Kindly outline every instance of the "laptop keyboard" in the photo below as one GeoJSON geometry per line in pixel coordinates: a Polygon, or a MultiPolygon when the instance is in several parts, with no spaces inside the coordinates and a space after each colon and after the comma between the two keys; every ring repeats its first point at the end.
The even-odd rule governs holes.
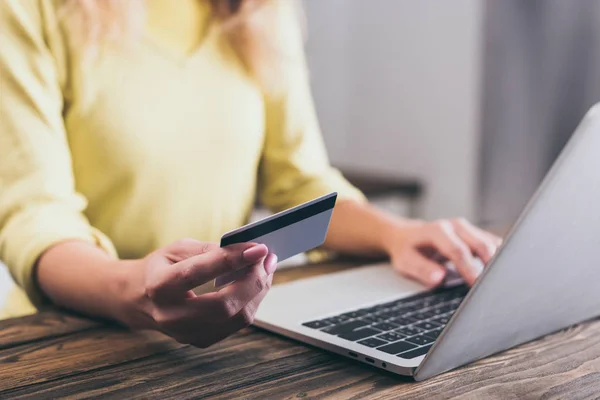
{"type": "Polygon", "coordinates": [[[445,288],[408,297],[318,320],[307,322],[301,325],[314,329],[390,354],[406,359],[411,359],[426,354],[433,344],[466,294],[469,289],[464,285],[451,288],[445,288]]]}

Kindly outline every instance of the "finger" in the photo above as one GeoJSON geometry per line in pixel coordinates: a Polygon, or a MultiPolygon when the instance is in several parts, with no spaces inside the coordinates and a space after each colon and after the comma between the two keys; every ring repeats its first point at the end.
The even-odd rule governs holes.
{"type": "Polygon", "coordinates": [[[497,250],[502,244],[504,240],[500,237],[496,235],[486,231],[480,229],[476,227],[476,229],[477,229],[486,235],[489,239],[491,241],[495,244],[497,250]]]}
{"type": "Polygon", "coordinates": [[[491,241],[496,247],[496,248],[500,247],[503,242],[503,238],[498,235],[470,223],[469,223],[474,230],[487,237],[489,241],[491,241]]]}
{"type": "Polygon", "coordinates": [[[443,266],[428,258],[416,251],[410,251],[402,261],[402,265],[394,265],[403,275],[416,280],[429,287],[435,287],[440,285],[443,281],[446,275],[446,270],[443,266]]]}
{"type": "Polygon", "coordinates": [[[443,221],[437,225],[430,238],[431,244],[435,247],[437,251],[449,260],[454,263],[461,275],[470,286],[474,283],[478,274],[478,269],[474,263],[474,259],[469,248],[460,238],[455,232],[451,223],[447,221],[443,221]]]}
{"type": "Polygon", "coordinates": [[[484,235],[490,242],[494,244],[495,248],[495,250],[494,254],[496,253],[504,241],[502,237],[496,235],[488,231],[482,229],[476,226],[472,225],[473,229],[474,229],[482,235],[484,235]]]}
{"type": "Polygon", "coordinates": [[[184,238],[172,243],[164,248],[164,254],[171,262],[175,263],[196,255],[202,254],[219,248],[219,244],[212,242],[202,242],[194,239],[184,238]]]}
{"type": "Polygon", "coordinates": [[[233,324],[241,327],[252,325],[256,313],[260,304],[269,291],[272,285],[273,277],[276,267],[277,258],[275,254],[270,253],[265,260],[264,265],[265,270],[268,274],[265,286],[261,292],[250,300],[236,315],[234,318],[233,324]]]}
{"type": "Polygon", "coordinates": [[[265,271],[266,271],[268,275],[270,275],[274,273],[277,267],[278,258],[277,257],[274,253],[269,253],[265,259],[264,262],[265,271]]]}
{"type": "Polygon", "coordinates": [[[232,324],[233,328],[241,329],[250,325],[253,324],[256,313],[261,303],[268,293],[270,288],[272,284],[273,276],[269,275],[267,279],[266,285],[262,292],[257,295],[240,310],[233,319],[232,324]]]}
{"type": "Polygon", "coordinates": [[[263,244],[242,243],[235,244],[222,248],[197,256],[190,260],[191,265],[199,265],[197,275],[204,283],[223,275],[231,273],[240,269],[257,263],[265,258],[268,254],[268,248],[263,244]]]}
{"type": "Polygon", "coordinates": [[[147,285],[146,289],[150,297],[156,300],[172,298],[179,298],[189,291],[219,276],[256,263],[264,258],[268,253],[266,246],[246,243],[241,243],[228,246],[224,248],[217,248],[202,254],[194,256],[156,271],[156,275],[147,285]]]}
{"type": "Polygon", "coordinates": [[[500,247],[503,241],[503,238],[489,231],[483,229],[477,226],[472,224],[467,221],[467,222],[472,228],[474,230],[480,234],[483,235],[496,246],[496,248],[500,247]]]}
{"type": "Polygon", "coordinates": [[[485,235],[468,222],[462,219],[457,219],[451,222],[456,233],[469,247],[486,265],[489,262],[496,250],[496,245],[491,241],[487,235],[485,235]]]}
{"type": "Polygon", "coordinates": [[[222,321],[234,318],[242,309],[262,292],[270,287],[270,277],[266,272],[263,263],[258,263],[253,266],[246,276],[221,289],[217,293],[212,293],[189,300],[188,303],[202,313],[205,318],[215,321],[222,321]]]}
{"type": "Polygon", "coordinates": [[[272,282],[273,277],[271,274],[267,279],[267,287],[232,318],[225,322],[211,326],[211,330],[207,330],[203,325],[196,329],[192,328],[196,334],[188,342],[195,346],[203,348],[207,347],[230,336],[253,323],[258,307],[268,292],[272,282]]]}

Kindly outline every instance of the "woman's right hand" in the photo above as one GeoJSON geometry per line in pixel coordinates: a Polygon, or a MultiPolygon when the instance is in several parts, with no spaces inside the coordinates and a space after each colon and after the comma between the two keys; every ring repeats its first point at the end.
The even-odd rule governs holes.
{"type": "Polygon", "coordinates": [[[125,305],[119,319],[132,328],[145,329],[155,329],[167,334],[179,342],[204,348],[221,340],[252,323],[258,307],[270,288],[277,261],[276,255],[268,253],[266,246],[248,243],[237,244],[222,248],[213,243],[205,243],[190,239],[184,239],[156,251],[141,260],[132,261],[130,266],[135,272],[128,270],[127,278],[124,284],[125,305]],[[223,288],[216,292],[199,295],[194,294],[193,289],[218,277],[247,266],[251,267],[246,276],[223,288]]]}

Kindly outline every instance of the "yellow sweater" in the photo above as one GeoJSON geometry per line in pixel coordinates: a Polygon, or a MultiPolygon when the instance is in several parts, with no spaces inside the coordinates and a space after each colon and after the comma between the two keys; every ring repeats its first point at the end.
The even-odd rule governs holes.
{"type": "Polygon", "coordinates": [[[262,202],[274,211],[284,209],[335,189],[344,197],[361,197],[328,163],[311,100],[299,32],[287,7],[280,7],[280,36],[285,39],[288,75],[284,96],[271,99],[259,89],[211,22],[208,0],[149,0],[143,37],[125,52],[106,52],[91,64],[83,62],[83,50],[68,45],[68,30],[56,13],[61,0],[0,0],[0,257],[32,303],[28,303],[23,293],[12,293],[4,317],[33,312],[41,300],[32,271],[37,259],[51,245],[74,238],[94,243],[121,258],[143,257],[150,251],[185,236],[215,242],[223,232],[241,226],[249,216],[257,191],[262,202]]]}

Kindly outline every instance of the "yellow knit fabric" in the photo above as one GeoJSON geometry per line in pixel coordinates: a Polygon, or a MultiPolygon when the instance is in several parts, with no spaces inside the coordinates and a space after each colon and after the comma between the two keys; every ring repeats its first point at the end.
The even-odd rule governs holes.
{"type": "Polygon", "coordinates": [[[122,258],[141,257],[155,249],[185,236],[213,242],[224,232],[246,223],[258,190],[261,201],[275,212],[334,190],[344,197],[361,198],[361,194],[347,183],[328,163],[311,98],[299,31],[288,7],[280,6],[278,23],[285,46],[280,50],[286,61],[287,76],[284,94],[272,99],[253,81],[210,20],[208,1],[192,0],[149,0],[144,34],[125,50],[106,50],[93,62],[85,62],[84,49],[69,45],[69,31],[56,13],[61,0],[0,0],[0,259],[6,264],[18,285],[28,294],[12,294],[5,316],[14,316],[34,311],[30,301],[37,306],[42,301],[32,271],[37,259],[51,245],[70,239],[87,240],[122,258]]]}

